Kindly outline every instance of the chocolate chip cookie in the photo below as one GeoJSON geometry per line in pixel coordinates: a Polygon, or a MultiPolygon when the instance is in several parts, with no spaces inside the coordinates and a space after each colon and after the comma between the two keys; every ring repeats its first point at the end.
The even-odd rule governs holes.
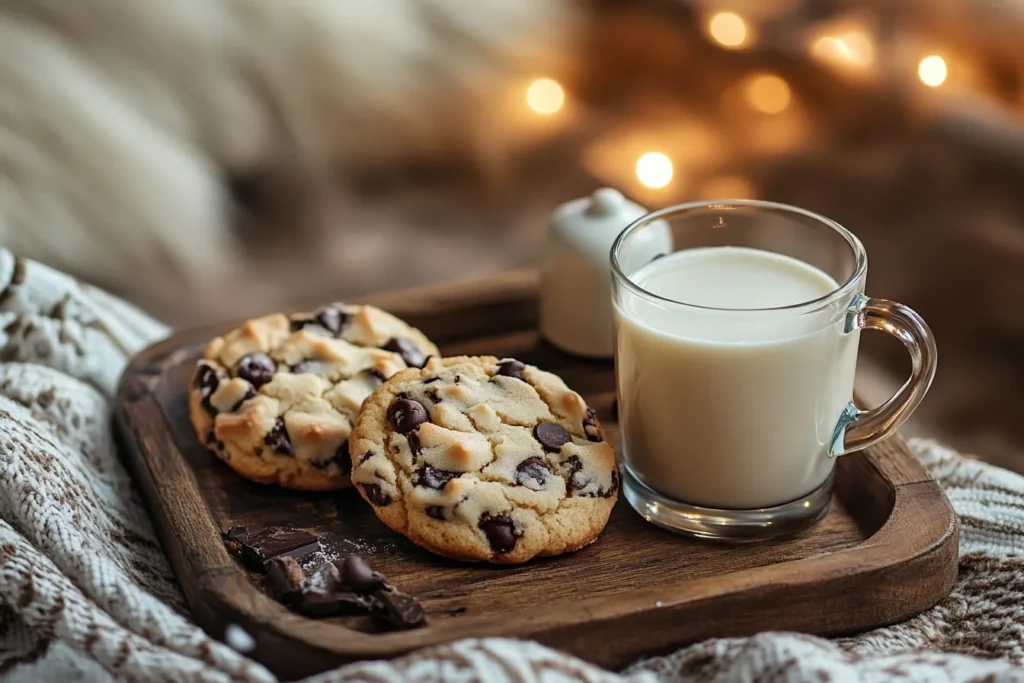
{"type": "Polygon", "coordinates": [[[463,357],[429,361],[424,368],[400,371],[368,398],[352,432],[353,483],[384,523],[427,549],[451,558],[517,564],[538,555],[552,555],[573,551],[594,541],[604,528],[617,498],[618,480],[614,453],[592,409],[557,376],[511,359],[463,357]]]}
{"type": "Polygon", "coordinates": [[[305,490],[332,490],[348,487],[351,468],[348,446],[349,433],[362,404],[377,387],[399,370],[422,366],[439,351],[422,333],[395,317],[374,307],[335,303],[312,313],[291,315],[276,314],[248,321],[237,329],[211,342],[196,367],[190,394],[190,416],[200,440],[241,475],[258,482],[305,490]]]}

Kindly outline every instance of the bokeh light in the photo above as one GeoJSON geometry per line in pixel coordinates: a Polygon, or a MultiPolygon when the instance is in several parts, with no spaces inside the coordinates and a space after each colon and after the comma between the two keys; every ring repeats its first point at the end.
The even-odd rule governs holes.
{"type": "Polygon", "coordinates": [[[561,110],[565,102],[565,92],[559,83],[549,78],[540,78],[533,81],[526,90],[526,101],[531,110],[542,115],[552,115],[561,110]]]}
{"type": "Polygon", "coordinates": [[[749,40],[749,31],[746,21],[739,15],[733,12],[719,12],[711,17],[708,24],[708,32],[711,38],[723,47],[732,48],[739,48],[745,46],[749,40]]]}
{"type": "Polygon", "coordinates": [[[665,187],[670,183],[673,177],[673,163],[665,154],[658,152],[648,152],[639,157],[636,163],[636,175],[641,184],[652,189],[657,189],[665,187]]]}
{"type": "Polygon", "coordinates": [[[783,111],[791,104],[791,91],[787,82],[777,75],[766,73],[757,73],[747,78],[743,86],[744,95],[747,102],[753,109],[765,114],[777,114],[783,111]]]}
{"type": "Polygon", "coordinates": [[[940,55],[931,55],[921,60],[918,69],[918,75],[921,81],[926,85],[930,87],[937,87],[943,84],[946,80],[948,74],[946,62],[940,55]]]}

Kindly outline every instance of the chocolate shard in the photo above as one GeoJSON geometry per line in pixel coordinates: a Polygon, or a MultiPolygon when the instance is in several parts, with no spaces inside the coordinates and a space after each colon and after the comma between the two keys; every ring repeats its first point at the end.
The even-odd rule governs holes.
{"type": "Polygon", "coordinates": [[[368,598],[353,592],[315,588],[309,588],[303,592],[301,600],[296,606],[298,611],[307,616],[320,617],[347,615],[366,614],[371,606],[368,598]]]}
{"type": "Polygon", "coordinates": [[[420,602],[413,597],[395,590],[380,589],[374,593],[370,606],[370,615],[372,619],[393,629],[402,630],[417,628],[426,624],[426,614],[420,602]]]}
{"type": "Polygon", "coordinates": [[[341,581],[351,590],[361,593],[370,593],[385,586],[386,578],[382,573],[374,571],[362,557],[353,555],[347,557],[338,563],[341,581]]]}
{"type": "Polygon", "coordinates": [[[272,592],[277,599],[286,604],[294,604],[299,601],[302,596],[306,584],[306,580],[302,570],[295,558],[286,555],[270,559],[266,564],[268,578],[272,592]]]}
{"type": "Polygon", "coordinates": [[[248,535],[244,541],[240,541],[240,552],[243,563],[253,571],[266,571],[266,563],[273,558],[284,556],[299,559],[320,549],[319,538],[303,530],[288,527],[270,526],[254,534],[248,535]]]}

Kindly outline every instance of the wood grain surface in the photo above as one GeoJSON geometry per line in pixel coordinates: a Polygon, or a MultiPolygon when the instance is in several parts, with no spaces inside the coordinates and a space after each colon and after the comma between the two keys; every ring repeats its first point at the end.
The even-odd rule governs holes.
{"type": "MultiPolygon", "coordinates": [[[[840,458],[833,507],[821,523],[794,538],[757,544],[729,545],[692,541],[647,524],[621,499],[600,541],[572,555],[535,561],[514,568],[464,564],[433,556],[385,527],[354,492],[310,495],[244,481],[198,443],[187,418],[187,385],[196,359],[213,329],[180,334],[140,354],[123,377],[115,418],[129,463],[147,499],[160,536],[196,621],[217,638],[229,623],[239,624],[257,639],[255,656],[283,678],[297,678],[355,660],[387,657],[464,637],[501,636],[532,638],[610,668],[708,637],[744,635],[772,628],[823,634],[847,633],[904,619],[935,604],[949,592],[957,572],[957,526],[949,501],[897,437],[860,455],[840,458]],[[220,541],[220,531],[239,524],[254,529],[273,524],[302,527],[321,536],[328,555],[360,554],[388,575],[394,585],[422,599],[430,619],[428,627],[410,632],[378,633],[363,616],[313,621],[290,612],[263,593],[260,577],[251,575],[230,557],[220,541]]],[[[515,357],[559,374],[597,410],[614,443],[619,437],[613,414],[614,372],[611,362],[586,361],[564,354],[537,337],[535,274],[511,273],[490,279],[390,294],[371,300],[422,328],[439,343],[445,355],[484,354],[515,357]]]]}

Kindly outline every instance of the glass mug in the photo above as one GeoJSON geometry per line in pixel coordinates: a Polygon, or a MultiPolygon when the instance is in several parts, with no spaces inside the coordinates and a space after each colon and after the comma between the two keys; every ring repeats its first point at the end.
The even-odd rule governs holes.
{"type": "Polygon", "coordinates": [[[735,200],[691,203],[654,211],[631,224],[618,237],[611,250],[616,349],[615,359],[625,498],[644,518],[660,526],[706,538],[748,540],[794,533],[821,519],[830,505],[836,457],[865,448],[893,434],[922,400],[936,372],[936,346],[931,332],[919,315],[904,305],[864,295],[868,259],[860,240],[836,222],[800,208],[768,202],[735,200]],[[860,329],[880,329],[902,340],[912,358],[912,376],[893,397],[877,408],[860,411],[852,401],[860,329]]]}

